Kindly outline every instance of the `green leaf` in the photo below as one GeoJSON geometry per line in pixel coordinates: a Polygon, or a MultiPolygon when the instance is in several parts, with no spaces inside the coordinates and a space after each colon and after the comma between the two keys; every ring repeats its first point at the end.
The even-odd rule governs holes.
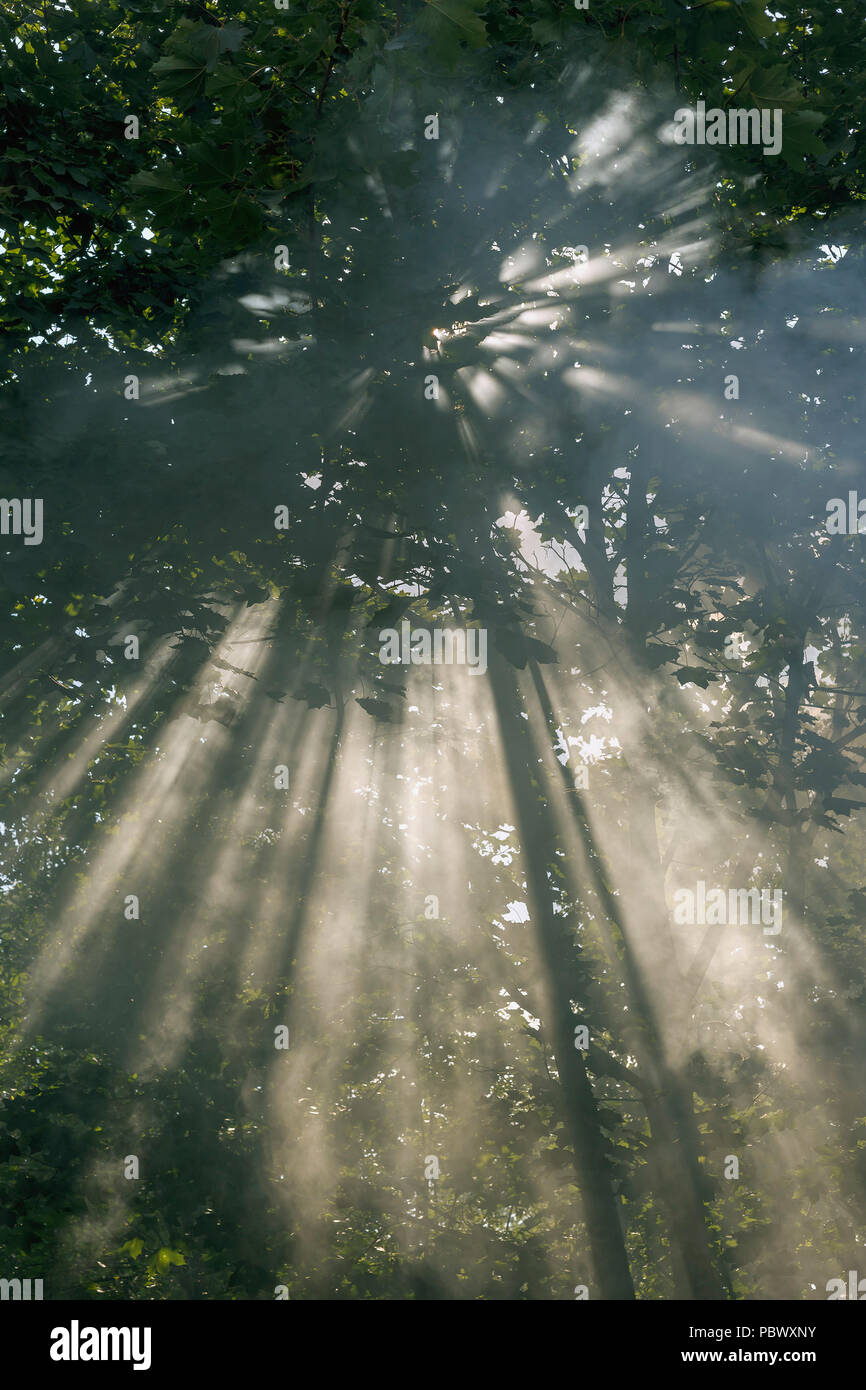
{"type": "Polygon", "coordinates": [[[483,46],[487,40],[486,26],[481,18],[473,11],[470,0],[425,0],[425,4],[435,11],[456,28],[462,38],[473,47],[483,46]]]}
{"type": "Polygon", "coordinates": [[[130,187],[144,195],[149,207],[159,211],[176,210],[189,197],[187,188],[167,174],[159,174],[147,170],[134,176],[130,183],[130,187]]]}
{"type": "Polygon", "coordinates": [[[782,125],[782,158],[790,166],[798,166],[806,155],[819,156],[825,153],[825,145],[816,132],[825,122],[825,114],[812,110],[804,110],[784,115],[782,125]]]}
{"type": "Polygon", "coordinates": [[[164,1273],[168,1271],[172,1265],[181,1266],[185,1265],[185,1259],[182,1254],[167,1247],[163,1247],[157,1252],[156,1259],[156,1266],[160,1273],[164,1273]]]}
{"type": "Polygon", "coordinates": [[[749,81],[749,89],[758,106],[780,107],[784,110],[798,105],[802,99],[800,86],[792,74],[787,64],[780,64],[770,67],[759,67],[753,71],[749,81]]]}
{"type": "Polygon", "coordinates": [[[707,688],[710,682],[711,676],[704,668],[696,667],[684,667],[676,671],[676,677],[680,685],[694,684],[703,688],[707,688]]]}
{"type": "Polygon", "coordinates": [[[195,100],[204,88],[208,68],[195,58],[186,57],[164,56],[153,66],[153,72],[157,75],[158,87],[161,92],[182,104],[188,104],[195,100]]]}
{"type": "Polygon", "coordinates": [[[231,20],[222,26],[218,31],[220,50],[232,52],[239,50],[245,37],[250,31],[245,27],[231,20]]]}
{"type": "Polygon", "coordinates": [[[397,711],[385,701],[371,698],[360,698],[356,701],[364,710],[378,721],[392,723],[396,721],[399,716],[397,711]]]}

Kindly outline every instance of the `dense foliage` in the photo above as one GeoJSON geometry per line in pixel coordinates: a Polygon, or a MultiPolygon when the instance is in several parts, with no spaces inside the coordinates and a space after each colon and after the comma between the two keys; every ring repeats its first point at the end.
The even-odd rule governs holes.
{"type": "Polygon", "coordinates": [[[665,0],[613,3],[329,0],[257,5],[96,0],[87,4],[2,7],[2,496],[44,498],[44,543],[1,538],[0,1275],[45,1278],[47,1297],[128,1298],[573,1298],[824,1298],[826,1280],[855,1266],[864,1231],[862,822],[866,679],[862,538],[827,534],[826,504],[858,487],[863,363],[864,17],[854,5],[665,0]],[[776,159],[751,146],[682,149],[664,135],[677,107],[697,102],[782,110],[785,141],[776,159]],[[402,622],[483,627],[490,640],[488,673],[382,665],[377,634],[402,622]],[[784,928],[682,926],[671,897],[699,881],[784,891],[784,928]]]}

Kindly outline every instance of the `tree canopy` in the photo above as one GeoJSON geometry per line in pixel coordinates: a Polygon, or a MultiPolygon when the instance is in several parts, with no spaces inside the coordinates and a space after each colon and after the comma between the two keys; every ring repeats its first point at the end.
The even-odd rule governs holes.
{"type": "Polygon", "coordinates": [[[2,314],[0,612],[0,1264],[63,1299],[307,1299],[822,1298],[864,1240],[863,906],[864,569],[859,528],[866,15],[831,2],[557,0],[312,0],[253,4],[95,0],[91,4],[0,5],[5,143],[0,174],[0,310],[2,314]],[[679,146],[670,133],[676,110],[698,104],[780,111],[783,145],[679,146]],[[382,661],[382,632],[483,632],[484,667],[382,661]],[[778,894],[776,916],[736,922],[686,910],[715,889],[739,902],[778,894]],[[9,499],[41,499],[42,541],[15,531],[9,499]]]}

